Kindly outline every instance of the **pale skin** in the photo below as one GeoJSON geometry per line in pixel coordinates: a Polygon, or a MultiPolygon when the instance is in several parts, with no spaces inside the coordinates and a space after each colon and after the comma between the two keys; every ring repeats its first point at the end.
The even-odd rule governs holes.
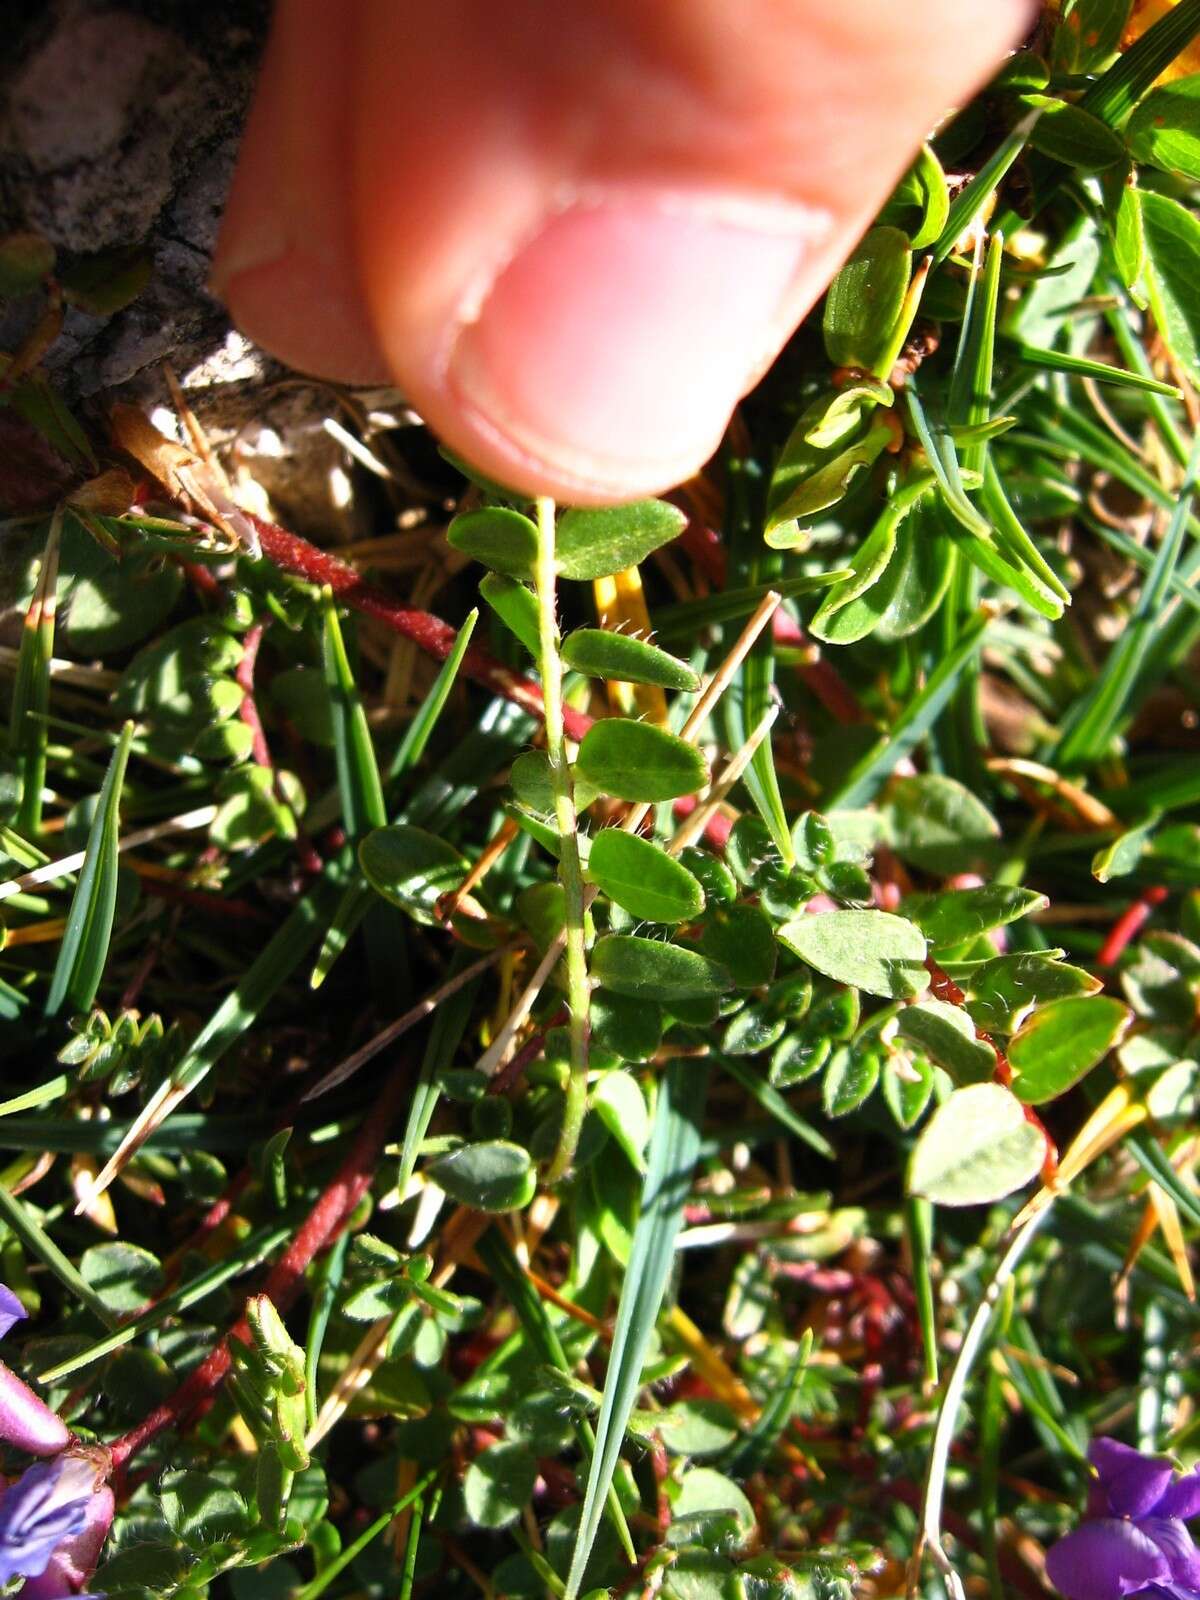
{"type": "Polygon", "coordinates": [[[693,474],[717,447],[731,412],[821,293],[931,128],[984,81],[1031,23],[1028,0],[446,0],[281,0],[222,231],[213,280],[243,330],[296,368],[338,380],[397,384],[444,441],[487,473],[530,494],[602,504],[659,492],[693,474]]]}

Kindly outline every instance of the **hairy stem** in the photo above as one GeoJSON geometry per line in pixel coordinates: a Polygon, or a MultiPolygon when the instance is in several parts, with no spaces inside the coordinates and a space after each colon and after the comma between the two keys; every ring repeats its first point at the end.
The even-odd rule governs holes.
{"type": "Polygon", "coordinates": [[[586,962],[584,886],[578,844],[577,821],[571,773],[566,751],[559,633],[556,614],[556,578],[554,502],[544,497],[537,500],[537,556],[535,578],[539,623],[539,646],[546,738],[559,840],[559,874],[564,892],[570,1052],[570,1069],[558,1146],[547,1174],[548,1182],[557,1182],[569,1172],[576,1150],[586,1108],[590,996],[586,962]]]}

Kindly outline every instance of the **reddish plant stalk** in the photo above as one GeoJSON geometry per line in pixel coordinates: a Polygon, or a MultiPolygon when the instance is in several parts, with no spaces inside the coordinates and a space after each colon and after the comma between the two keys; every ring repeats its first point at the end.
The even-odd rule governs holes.
{"type": "MultiPolygon", "coordinates": [[[[235,673],[235,680],[244,693],[239,710],[240,720],[250,729],[252,737],[251,755],[255,763],[271,773],[274,794],[281,805],[288,807],[289,803],[273,761],[263,725],[258,711],[255,692],[255,667],[264,632],[264,624],[255,623],[247,630],[243,643],[243,652],[235,673]]],[[[315,875],[323,870],[322,859],[303,829],[298,827],[297,848],[301,865],[305,872],[315,875]]]]}
{"type": "Polygon", "coordinates": [[[243,652],[235,673],[235,680],[244,693],[239,712],[240,720],[250,729],[252,736],[251,752],[255,763],[269,769],[272,764],[265,733],[256,703],[254,677],[257,657],[264,631],[263,623],[255,623],[248,629],[243,642],[243,652]]]}
{"type": "MultiPolygon", "coordinates": [[[[354,569],[333,555],[270,522],[251,516],[264,553],[280,568],[313,583],[328,586],[340,601],[365,615],[370,615],[438,660],[446,660],[457,638],[455,629],[427,611],[403,607],[361,579],[354,569]]],[[[541,691],[537,685],[504,667],[480,647],[470,646],[462,663],[465,672],[476,681],[520,706],[540,720],[543,714],[541,691]]],[[[580,740],[594,721],[588,714],[564,707],[565,732],[573,740],[580,740]]]]}
{"type": "MultiPolygon", "coordinates": [[[[306,1269],[319,1252],[335,1238],[358,1205],[371,1180],[400,1103],[405,1084],[405,1074],[393,1070],[363,1123],[347,1156],[298,1229],[289,1247],[269,1271],[261,1290],[283,1314],[298,1298],[306,1269]]],[[[249,1328],[244,1316],[167,1400],[111,1445],[114,1469],[123,1474],[130,1460],[162,1431],[179,1426],[218,1389],[232,1366],[230,1344],[233,1339],[249,1344],[249,1328]]]]}
{"type": "Polygon", "coordinates": [[[1149,886],[1121,915],[1113,925],[1097,956],[1097,966],[1108,967],[1115,965],[1127,947],[1137,936],[1148,921],[1154,910],[1167,899],[1169,891],[1164,885],[1149,886]]]}

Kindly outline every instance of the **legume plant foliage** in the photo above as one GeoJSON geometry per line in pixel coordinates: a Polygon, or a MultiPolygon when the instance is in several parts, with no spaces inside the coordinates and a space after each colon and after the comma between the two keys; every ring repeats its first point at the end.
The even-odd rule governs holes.
{"type": "Polygon", "coordinates": [[[1200,0],[1129,14],[1121,0],[1063,0],[987,90],[938,129],[774,371],[744,404],[711,468],[664,500],[599,511],[525,502],[452,460],[387,396],[329,395],[366,539],[309,541],[284,526],[234,453],[216,456],[188,409],[70,413],[38,368],[62,302],[135,294],[143,276],[123,259],[80,266],[27,235],[0,241],[0,290],[45,300],[36,336],[6,357],[0,413],[4,593],[0,933],[1,1580],[6,1594],[273,1599],[624,1595],[680,1600],[844,1600],[850,1596],[1186,1596],[1200,1593],[1195,1287],[1200,881],[1200,516],[1195,505],[1200,371],[1200,0]]]}

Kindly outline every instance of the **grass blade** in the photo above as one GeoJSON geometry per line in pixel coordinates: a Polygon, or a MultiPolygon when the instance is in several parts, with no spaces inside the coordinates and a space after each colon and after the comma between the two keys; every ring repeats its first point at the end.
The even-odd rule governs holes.
{"type": "MultiPolygon", "coordinates": [[[[396,1185],[399,1195],[405,1194],[414,1171],[421,1143],[425,1136],[441,1093],[436,1077],[439,1069],[450,1064],[466,1030],[480,979],[475,978],[445,1001],[435,1013],[417,1082],[414,1087],[405,1130],[396,1185]]],[[[450,977],[468,964],[468,952],[459,951],[451,967],[450,977]]]]}
{"type": "Polygon", "coordinates": [[[890,731],[884,734],[851,769],[838,789],[824,803],[827,809],[850,809],[868,804],[903,757],[907,756],[927,734],[953,693],[960,674],[982,648],[989,617],[981,612],[964,629],[954,647],[940,662],[921,689],[900,714],[890,731]]]}
{"type": "MultiPolygon", "coordinates": [[[[467,617],[450,654],[444,662],[402,741],[388,771],[388,783],[392,782],[420,760],[452,688],[478,618],[476,608],[467,617]]],[[[349,885],[330,918],[310,979],[312,988],[319,988],[372,905],[372,892],[360,880],[349,885]]],[[[381,820],[369,825],[384,826],[388,818],[380,795],[381,820]]],[[[414,805],[407,820],[417,821],[414,805]]]]}
{"type": "Polygon", "coordinates": [[[234,1277],[253,1266],[290,1238],[295,1226],[294,1219],[261,1229],[235,1251],[160,1299],[145,1312],[122,1324],[105,1338],[38,1375],[38,1383],[55,1382],[126,1345],[171,1317],[192,1307],[234,1277]]]}
{"type": "Polygon", "coordinates": [[[105,1327],[113,1330],[117,1324],[116,1317],[49,1236],[27,1206],[0,1183],[0,1218],[20,1241],[62,1284],[72,1296],[88,1307],[105,1327]]]}
{"type": "Polygon", "coordinates": [[[979,218],[1024,147],[1029,135],[1041,114],[1040,110],[1035,110],[1022,119],[952,202],[941,234],[933,249],[933,263],[938,265],[950,255],[960,237],[979,218]]]}
{"type": "Polygon", "coordinates": [[[743,1061],[733,1057],[722,1057],[722,1067],[759,1102],[763,1109],[791,1133],[825,1159],[836,1160],[836,1152],[827,1139],[794,1111],[784,1096],[764,1078],[757,1074],[743,1061]]]}
{"type": "Polygon", "coordinates": [[[725,1469],[743,1479],[748,1478],[767,1464],[771,1454],[791,1418],[804,1378],[814,1341],[813,1330],[807,1327],[802,1334],[794,1360],[783,1383],[772,1392],[757,1419],[730,1451],[724,1462],[725,1469]]]}
{"type": "Polygon", "coordinates": [[[444,708],[457,676],[479,617],[479,612],[477,607],[468,613],[458,634],[454,646],[441,667],[421,706],[409,726],[389,770],[389,779],[393,779],[417,764],[444,708]]]}
{"type": "Polygon", "coordinates": [[[566,1600],[578,1595],[614,1473],[626,1427],[638,1393],[644,1359],[670,1275],[678,1232],[700,1143],[700,1123],[707,1085],[707,1067],[694,1061],[672,1061],[662,1078],[639,1215],[620,1300],[596,1436],[596,1447],[586,1485],[578,1532],[566,1588],[566,1600]]]}
{"type": "Polygon", "coordinates": [[[336,765],[343,820],[348,835],[355,840],[368,829],[385,826],[386,814],[377,761],[366,717],[347,653],[331,590],[327,587],[324,592],[323,672],[330,703],[336,765]]]}
{"type": "Polygon", "coordinates": [[[67,1001],[74,1011],[89,1011],[99,986],[109,949],[116,902],[118,866],[119,805],[134,724],[126,722],[101,789],[79,878],[75,889],[46,1005],[46,1015],[55,1016],[67,1001]]]}
{"type": "Polygon", "coordinates": [[[1119,724],[1136,699],[1138,683],[1153,636],[1162,625],[1162,610],[1180,556],[1200,470],[1200,434],[1196,438],[1184,481],[1170,523],[1129,621],[1110,653],[1095,684],[1077,700],[1063,723],[1062,732],[1055,752],[1057,764],[1065,768],[1085,766],[1104,753],[1119,724]]]}
{"type": "MultiPolygon", "coordinates": [[[[572,1367],[542,1300],[518,1261],[507,1239],[495,1225],[477,1243],[475,1252],[512,1307],[529,1341],[544,1364],[571,1376],[572,1367]]],[[[607,1496],[609,1517],[631,1564],[636,1561],[636,1553],[630,1532],[614,1486],[610,1484],[607,1496]]],[[[585,1460],[592,1461],[595,1447],[595,1436],[587,1417],[575,1417],[574,1426],[585,1460]]]]}
{"type": "Polygon", "coordinates": [[[1003,353],[1021,365],[1063,373],[1072,376],[1088,377],[1103,383],[1175,399],[1181,398],[1179,389],[1145,374],[1131,372],[1108,363],[1065,352],[1037,347],[1015,339],[1007,339],[1002,342],[1003,353]]]}

